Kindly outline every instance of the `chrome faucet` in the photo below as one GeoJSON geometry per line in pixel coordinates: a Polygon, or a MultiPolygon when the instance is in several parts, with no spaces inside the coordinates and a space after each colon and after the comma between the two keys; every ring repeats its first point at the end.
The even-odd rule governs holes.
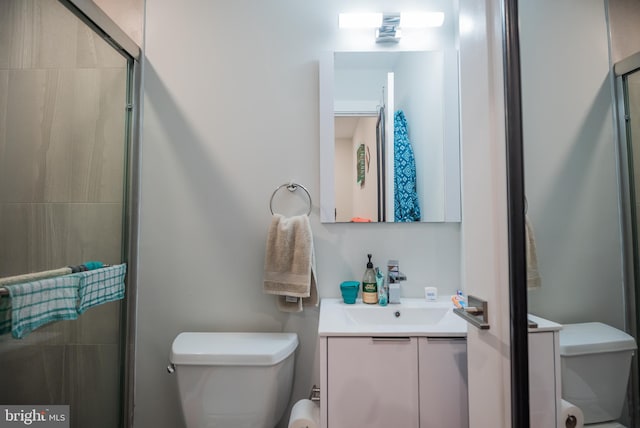
{"type": "Polygon", "coordinates": [[[387,279],[388,285],[388,302],[391,304],[396,304],[400,303],[400,282],[407,279],[406,275],[399,271],[399,264],[398,260],[389,260],[388,263],[387,279]]]}
{"type": "Polygon", "coordinates": [[[407,279],[406,275],[401,272],[389,272],[388,275],[388,280],[389,284],[398,283],[407,279]]]}

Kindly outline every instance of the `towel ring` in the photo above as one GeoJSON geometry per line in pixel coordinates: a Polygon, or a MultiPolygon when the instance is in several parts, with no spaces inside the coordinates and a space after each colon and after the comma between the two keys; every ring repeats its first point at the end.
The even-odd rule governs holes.
{"type": "Polygon", "coordinates": [[[307,212],[307,216],[311,215],[312,207],[312,200],[311,196],[309,192],[303,185],[291,182],[280,185],[274,191],[271,196],[269,205],[271,214],[274,215],[274,213],[272,205],[273,199],[276,194],[280,189],[285,188],[291,192],[293,192],[299,188],[301,188],[306,193],[309,200],[309,211],[307,212]]]}

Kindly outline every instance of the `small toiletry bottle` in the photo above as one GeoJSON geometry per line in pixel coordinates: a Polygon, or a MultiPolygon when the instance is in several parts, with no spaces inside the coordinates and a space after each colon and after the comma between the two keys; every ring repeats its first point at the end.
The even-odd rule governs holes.
{"type": "Polygon", "coordinates": [[[459,303],[462,308],[466,307],[467,305],[466,297],[463,292],[462,290],[458,289],[456,293],[456,296],[459,303]]]}
{"type": "Polygon", "coordinates": [[[378,296],[376,279],[376,275],[371,261],[372,255],[368,254],[368,260],[362,282],[362,298],[364,303],[370,304],[374,304],[378,303],[378,296]]]}
{"type": "Polygon", "coordinates": [[[382,306],[386,306],[388,303],[388,299],[386,287],[384,283],[384,276],[378,267],[376,269],[376,278],[378,293],[378,303],[382,306]]]}

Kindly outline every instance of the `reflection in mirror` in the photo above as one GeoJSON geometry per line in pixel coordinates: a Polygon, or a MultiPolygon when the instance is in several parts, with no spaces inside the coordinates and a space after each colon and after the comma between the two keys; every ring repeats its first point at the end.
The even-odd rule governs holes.
{"type": "MultiPolygon", "coordinates": [[[[637,19],[640,14],[640,3],[620,1],[544,0],[523,0],[518,5],[521,52],[523,144],[528,226],[528,246],[536,249],[537,258],[526,260],[529,273],[537,271],[541,280],[528,284],[528,313],[563,325],[558,339],[562,363],[559,379],[551,376],[552,388],[547,388],[533,365],[531,371],[531,426],[555,426],[556,420],[542,421],[552,413],[542,410],[543,404],[555,409],[545,398],[555,396],[579,406],[584,416],[584,427],[608,421],[611,426],[639,427],[640,420],[638,362],[628,351],[626,360],[614,359],[638,343],[638,286],[633,267],[637,241],[633,242],[637,228],[632,224],[634,169],[632,161],[638,160],[636,151],[626,146],[630,133],[625,103],[630,94],[623,94],[621,77],[612,78],[616,63],[640,49],[637,19]],[[584,354],[575,358],[566,341],[578,337],[584,354]],[[602,366],[593,366],[597,353],[616,342],[618,352],[598,355],[602,366]],[[580,327],[589,325],[590,331],[602,328],[600,337],[585,333],[580,327]],[[605,367],[621,376],[590,376],[604,371],[605,367]],[[582,376],[574,376],[577,360],[582,376]],[[631,176],[623,176],[628,164],[631,176]],[[606,383],[607,393],[598,392],[606,383]],[[630,342],[627,332],[635,337],[630,342]]],[[[542,361],[543,346],[529,348],[530,361],[542,361]]]]}
{"type": "Polygon", "coordinates": [[[382,147],[383,122],[378,115],[366,116],[348,115],[335,117],[335,210],[336,222],[365,221],[372,219],[379,221],[384,221],[385,212],[384,175],[382,147]]]}
{"type": "Polygon", "coordinates": [[[321,114],[325,115],[324,126],[334,130],[325,132],[321,144],[321,157],[328,165],[321,165],[321,221],[326,222],[403,222],[424,221],[429,222],[460,221],[459,135],[458,112],[458,73],[457,52],[453,50],[436,51],[395,51],[337,52],[329,56],[321,67],[321,96],[326,98],[321,114]]]}

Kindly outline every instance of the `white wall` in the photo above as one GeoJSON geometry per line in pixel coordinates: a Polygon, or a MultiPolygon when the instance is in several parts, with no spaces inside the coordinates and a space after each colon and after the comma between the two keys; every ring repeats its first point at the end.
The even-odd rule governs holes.
{"type": "MultiPolygon", "coordinates": [[[[416,168],[416,185],[421,212],[421,221],[444,220],[444,192],[445,188],[444,177],[444,116],[444,93],[446,73],[444,67],[444,54],[441,50],[417,55],[405,56],[399,61],[394,70],[395,76],[395,110],[403,110],[407,119],[408,133],[414,153],[416,168]]],[[[457,81],[458,72],[454,74],[457,81]]]]}
{"type": "Polygon", "coordinates": [[[339,114],[347,114],[345,115],[360,113],[375,114],[378,110],[379,106],[383,104],[383,93],[387,85],[387,69],[376,69],[374,68],[365,70],[361,69],[353,70],[341,69],[336,67],[334,71],[334,111],[339,114]]]}
{"type": "MultiPolygon", "coordinates": [[[[175,378],[166,373],[170,345],[177,332],[189,330],[232,331],[297,331],[301,341],[298,351],[293,401],[307,396],[313,383],[319,383],[316,353],[318,309],[291,315],[278,313],[272,296],[262,295],[261,284],[266,234],[270,219],[269,200],[275,187],[292,179],[306,186],[315,200],[311,220],[316,250],[320,297],[338,297],[338,284],[344,279],[359,279],[364,271],[367,252],[373,253],[375,264],[383,266],[389,258],[398,258],[409,280],[403,287],[405,295],[421,297],[424,285],[436,285],[445,296],[460,286],[460,224],[319,224],[319,180],[318,59],[322,52],[354,44],[337,30],[337,12],[349,11],[341,1],[316,2],[243,0],[228,2],[146,0],[146,55],[144,67],[144,115],[141,176],[141,207],[135,427],[174,428],[182,427],[175,378]]],[[[292,214],[306,211],[306,198],[283,191],[273,200],[276,211],[292,214]]],[[[349,8],[386,9],[414,9],[425,5],[425,1],[359,1],[349,3],[349,8]]]]}
{"type": "Polygon", "coordinates": [[[619,328],[624,327],[622,266],[615,145],[612,110],[612,90],[609,72],[609,57],[605,5],[603,0],[524,0],[520,4],[523,94],[523,112],[526,188],[529,216],[534,226],[542,285],[540,289],[529,291],[530,312],[561,323],[601,321],[619,328]]]}

